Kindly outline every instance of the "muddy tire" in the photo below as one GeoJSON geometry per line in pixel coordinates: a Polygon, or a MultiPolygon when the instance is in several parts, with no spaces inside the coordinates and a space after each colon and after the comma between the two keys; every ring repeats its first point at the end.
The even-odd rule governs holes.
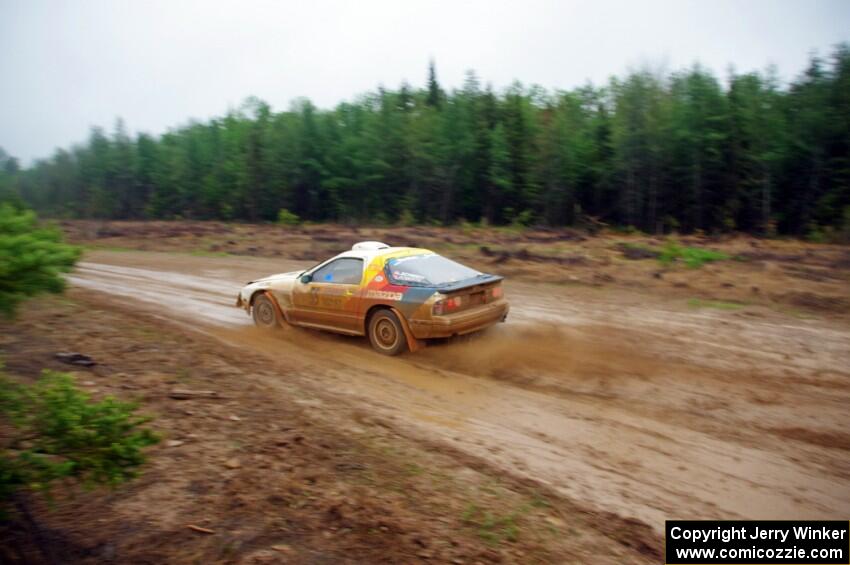
{"type": "Polygon", "coordinates": [[[395,313],[390,310],[379,310],[369,319],[368,336],[373,348],[379,353],[392,356],[397,355],[405,350],[407,346],[406,337],[402,325],[395,313]]]}
{"type": "Polygon", "coordinates": [[[252,308],[252,316],[256,326],[263,329],[272,330],[281,326],[276,307],[268,297],[264,294],[260,294],[254,300],[252,308]]]}

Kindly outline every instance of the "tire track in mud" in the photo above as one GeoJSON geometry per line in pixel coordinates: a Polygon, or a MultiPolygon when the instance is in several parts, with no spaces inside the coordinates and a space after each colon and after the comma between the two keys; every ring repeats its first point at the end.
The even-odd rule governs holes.
{"type": "Polygon", "coordinates": [[[238,287],[252,276],[301,267],[290,261],[187,257],[163,254],[103,252],[91,255],[70,278],[73,284],[135,301],[143,309],[265,355],[296,362],[305,376],[338,395],[452,447],[547,485],[584,506],[643,521],[659,532],[665,518],[766,518],[782,516],[833,518],[850,514],[848,451],[784,438],[763,428],[810,427],[822,434],[842,433],[848,393],[846,330],[824,324],[751,321],[698,312],[680,312],[648,304],[596,301],[590,305],[570,296],[576,289],[561,289],[561,296],[547,296],[540,287],[526,283],[508,288],[513,322],[480,337],[427,348],[420,354],[388,359],[372,352],[363,340],[292,329],[272,338],[254,331],[246,314],[232,306],[238,287]],[[777,390],[799,377],[815,378],[813,389],[777,390]],[[839,383],[827,396],[816,386],[819,379],[839,383]]]}

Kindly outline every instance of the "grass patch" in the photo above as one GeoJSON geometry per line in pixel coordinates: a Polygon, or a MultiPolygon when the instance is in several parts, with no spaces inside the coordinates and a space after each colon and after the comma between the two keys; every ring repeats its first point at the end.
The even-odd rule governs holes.
{"type": "Polygon", "coordinates": [[[141,326],[135,326],[132,330],[135,335],[146,341],[158,341],[162,339],[162,334],[160,331],[153,329],[149,327],[141,326]]]}
{"type": "Polygon", "coordinates": [[[538,492],[534,492],[531,500],[530,505],[534,508],[551,508],[552,504],[538,492]]]}
{"type": "Polygon", "coordinates": [[[798,309],[789,307],[782,305],[775,305],[772,309],[783,314],[802,320],[815,320],[819,318],[811,313],[802,311],[798,309]]]}
{"type": "Polygon", "coordinates": [[[524,510],[522,510],[505,515],[499,515],[483,509],[474,504],[469,504],[462,516],[462,522],[474,527],[481,538],[491,545],[497,545],[505,541],[516,542],[519,536],[519,527],[517,522],[524,510]]]}
{"type": "Polygon", "coordinates": [[[669,242],[662,250],[657,259],[664,265],[669,265],[676,261],[681,261],[689,268],[700,268],[706,263],[730,259],[731,257],[727,254],[717,251],[695,247],[684,247],[674,242],[669,242]]]}
{"type": "Polygon", "coordinates": [[[415,463],[408,463],[404,468],[404,474],[408,476],[417,476],[422,475],[425,471],[425,469],[419,465],[415,463]]]}
{"type": "Polygon", "coordinates": [[[114,246],[98,244],[83,245],[84,250],[98,251],[121,252],[136,252],[141,251],[138,249],[118,246],[114,246]]]}
{"type": "Polygon", "coordinates": [[[711,308],[723,310],[737,310],[742,308],[746,305],[741,303],[712,300],[705,300],[697,298],[692,298],[688,300],[688,306],[695,308],[711,308]]]}

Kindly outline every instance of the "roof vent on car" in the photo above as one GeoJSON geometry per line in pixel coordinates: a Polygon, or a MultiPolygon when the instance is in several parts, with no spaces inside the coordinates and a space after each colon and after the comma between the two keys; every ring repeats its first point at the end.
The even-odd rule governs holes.
{"type": "Polygon", "coordinates": [[[366,241],[364,242],[360,242],[352,246],[352,250],[373,250],[386,249],[390,247],[390,246],[384,243],[376,241],[366,241]]]}

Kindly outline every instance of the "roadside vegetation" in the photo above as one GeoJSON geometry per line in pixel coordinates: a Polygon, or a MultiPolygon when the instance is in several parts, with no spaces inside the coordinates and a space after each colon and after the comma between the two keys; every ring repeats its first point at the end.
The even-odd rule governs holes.
{"type": "Polygon", "coordinates": [[[80,254],[80,248],[61,243],[61,232],[57,229],[37,226],[37,218],[33,212],[13,206],[12,204],[0,202],[0,313],[8,318],[12,317],[21,301],[29,297],[45,292],[58,293],[62,291],[65,285],[61,273],[70,271],[80,254]]]}
{"type": "Polygon", "coordinates": [[[717,261],[730,259],[730,256],[721,252],[703,248],[682,246],[673,241],[669,241],[662,249],[657,257],[662,265],[670,265],[676,262],[681,262],[689,268],[698,268],[707,263],[717,261]]]}
{"type": "MultiPolygon", "coordinates": [[[[36,492],[50,496],[58,483],[67,488],[70,481],[89,487],[100,485],[114,486],[135,476],[144,460],[143,449],[157,442],[157,436],[143,425],[149,420],[135,414],[136,406],[108,397],[97,402],[76,387],[74,380],[69,374],[45,371],[35,383],[27,384],[0,373],[0,520],[20,521],[39,549],[47,562],[57,562],[58,556],[49,538],[31,512],[30,494],[36,492]]],[[[44,293],[60,293],[65,287],[61,274],[70,270],[80,254],[80,248],[62,243],[59,229],[39,227],[35,213],[7,202],[0,204],[0,311],[10,323],[25,299],[44,293]]]]}
{"type": "Polygon", "coordinates": [[[54,485],[68,478],[88,487],[106,485],[115,486],[138,475],[137,467],[144,462],[143,449],[157,442],[157,435],[143,425],[150,419],[135,414],[137,406],[108,397],[100,401],[93,401],[89,395],[77,388],[72,377],[64,373],[45,371],[38,381],[30,385],[18,383],[0,373],[0,416],[15,432],[4,434],[0,462],[0,507],[7,511],[13,508],[26,515],[24,492],[35,491],[49,495],[54,485]]]}
{"type": "Polygon", "coordinates": [[[294,226],[300,224],[300,218],[295,214],[291,212],[285,208],[281,208],[278,213],[277,219],[277,223],[282,226],[294,226]]]}

